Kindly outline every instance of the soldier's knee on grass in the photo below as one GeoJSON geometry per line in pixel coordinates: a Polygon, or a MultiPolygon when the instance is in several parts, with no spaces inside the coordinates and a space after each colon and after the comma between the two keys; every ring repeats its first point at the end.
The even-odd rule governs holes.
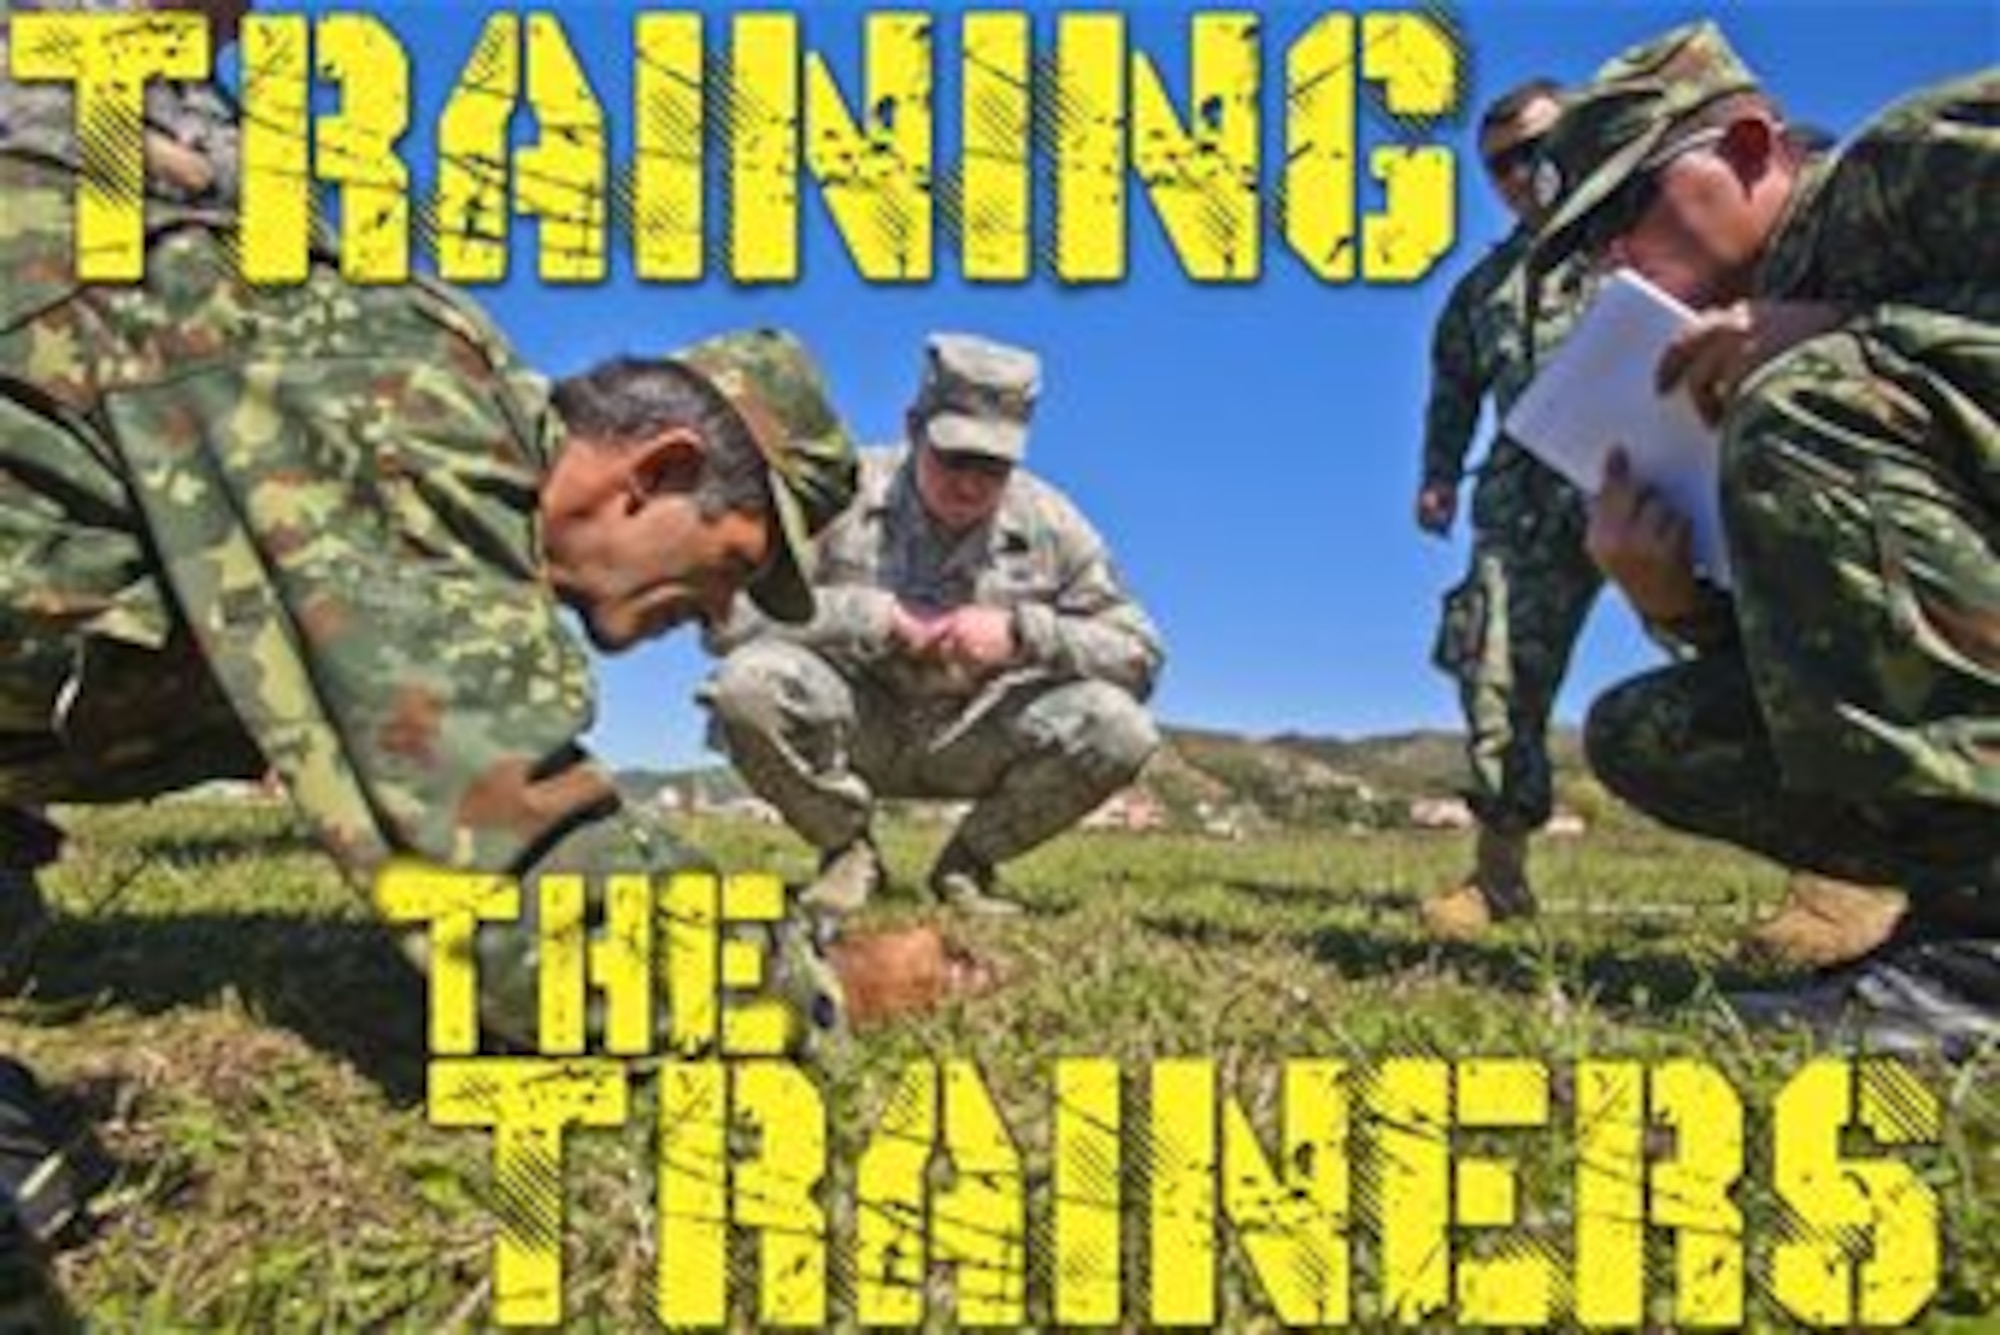
{"type": "Polygon", "coordinates": [[[1663,760],[1653,739],[1658,731],[1659,689],[1649,678],[1643,676],[1610,689],[1596,699],[1590,707],[1584,725],[1583,742],[1589,769],[1606,788],[1624,802],[1644,808],[1646,794],[1657,788],[1657,771],[1663,760]]]}
{"type": "Polygon", "coordinates": [[[32,870],[52,864],[60,858],[64,841],[63,831],[31,809],[0,805],[0,869],[32,870]]]}

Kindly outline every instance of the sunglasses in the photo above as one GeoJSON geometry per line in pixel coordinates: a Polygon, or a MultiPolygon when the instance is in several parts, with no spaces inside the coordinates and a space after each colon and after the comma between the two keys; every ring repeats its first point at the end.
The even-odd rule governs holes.
{"type": "Polygon", "coordinates": [[[999,481],[1010,476],[1015,466],[1008,461],[979,455],[949,453],[934,451],[936,459],[946,471],[961,474],[971,474],[999,481]]]}
{"type": "Polygon", "coordinates": [[[956,474],[971,474],[995,480],[1002,480],[1011,476],[1015,465],[1010,461],[980,454],[943,451],[926,438],[927,447],[933,459],[945,471],[956,474]]]}
{"type": "Polygon", "coordinates": [[[1489,173],[1496,177],[1503,177],[1533,164],[1541,149],[1545,136],[1537,134],[1520,140],[1484,158],[1489,173]]]}

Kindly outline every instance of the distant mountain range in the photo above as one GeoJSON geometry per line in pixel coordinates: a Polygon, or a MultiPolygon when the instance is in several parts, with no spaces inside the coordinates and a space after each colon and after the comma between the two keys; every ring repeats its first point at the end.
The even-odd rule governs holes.
{"type": "MultiPolygon", "coordinates": [[[[1198,826],[1225,817],[1262,824],[1308,827],[1391,827],[1409,823],[1413,803],[1454,797],[1464,786],[1463,738],[1452,731],[1428,730],[1352,739],[1286,734],[1260,739],[1221,731],[1168,726],[1165,745],[1136,785],[1160,805],[1172,825],[1198,826]]],[[[672,788],[681,807],[712,808],[745,802],[751,796],[739,776],[725,764],[682,770],[627,769],[616,775],[621,791],[635,801],[657,801],[663,789],[672,788]]],[[[1589,788],[1578,731],[1563,727],[1551,737],[1560,790],[1570,795],[1589,788]]]]}

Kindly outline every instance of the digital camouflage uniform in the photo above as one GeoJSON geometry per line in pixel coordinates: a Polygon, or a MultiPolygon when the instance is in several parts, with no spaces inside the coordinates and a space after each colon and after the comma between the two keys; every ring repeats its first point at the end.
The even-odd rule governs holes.
{"type": "MultiPolygon", "coordinates": [[[[1916,935],[1942,930],[1957,953],[1894,954],[1867,971],[1858,993],[1872,1007],[1945,1014],[1973,996],[1971,1033],[2000,1034],[1994,940],[2000,940],[2000,327],[2000,241],[1992,217],[2000,192],[2000,77],[1990,72],[1922,91],[1873,120],[1838,156],[1807,165],[1755,275],[1754,298],[1839,304],[1846,322],[1776,358],[1746,381],[1722,423],[1722,502],[1737,588],[1677,632],[1698,656],[1619,687],[1594,706],[1587,731],[1592,763],[1610,788],[1666,823],[1838,876],[1909,887],[1916,935]]],[[[1550,189],[1581,180],[1619,134],[1618,86],[1671,87],[1683,108],[1751,81],[1714,28],[1701,25],[1648,45],[1606,68],[1604,114],[1567,123],[1550,145],[1550,189]]],[[[1574,243],[1602,185],[1588,181],[1550,223],[1553,248],[1574,243]]]]}
{"type": "MultiPolygon", "coordinates": [[[[218,84],[157,80],[147,87],[144,118],[147,128],[201,155],[213,173],[212,185],[198,197],[167,181],[155,179],[150,186],[169,199],[233,205],[241,196],[239,114],[232,95],[218,84]]],[[[141,13],[151,8],[142,0],[0,0],[0,144],[75,166],[80,160],[71,87],[66,83],[16,82],[8,76],[10,40],[6,17],[9,12],[34,11],[141,13]]]]}
{"type": "MultiPolygon", "coordinates": [[[[309,824],[361,892],[391,855],[496,872],[673,870],[694,856],[641,814],[620,806],[608,775],[577,746],[594,717],[589,660],[564,625],[543,569],[536,499],[562,438],[543,380],[528,373],[476,306],[443,286],[351,287],[323,254],[302,286],[250,288],[236,272],[228,213],[151,199],[146,279],[135,287],[87,286],[74,275],[74,173],[27,154],[0,153],[0,610],[0,805],[117,801],[275,768],[309,824]]],[[[820,525],[851,495],[852,453],[809,374],[783,387],[796,401],[736,404],[745,418],[824,429],[822,440],[794,439],[782,484],[820,525]]],[[[516,1033],[533,1029],[532,895],[528,922],[483,932],[481,979],[490,1014],[516,1033]]],[[[717,368],[804,360],[785,339],[763,335],[686,354],[717,368]]]]}
{"type": "Polygon", "coordinates": [[[819,612],[805,627],[779,628],[737,617],[716,647],[727,655],[704,691],[722,744],[747,782],[817,848],[836,851],[866,834],[877,797],[974,800],[956,840],[981,862],[996,866],[1069,828],[1133,778],[1160,742],[1145,705],[1163,657],[1156,631],[1121,583],[1103,541],[1065,496],[1026,472],[1016,472],[993,521],[955,538],[942,534],[922,507],[910,452],[864,452],[859,493],[851,511],[820,536],[813,575],[819,612]],[[974,604],[1012,608],[1022,662],[982,685],[938,664],[913,662],[894,651],[889,618],[897,599],[936,610],[974,604]]]}
{"type": "MultiPolygon", "coordinates": [[[[199,155],[212,177],[208,189],[198,196],[156,172],[148,184],[161,198],[228,208],[237,202],[240,185],[240,157],[236,107],[227,92],[214,84],[157,81],[146,90],[145,117],[148,132],[166,137],[199,155]]],[[[72,93],[68,84],[14,81],[10,76],[12,36],[8,14],[23,11],[146,12],[144,0],[0,0],[0,145],[74,168],[81,164],[72,93]]],[[[54,860],[61,847],[61,832],[31,809],[0,806],[0,944],[32,928],[41,911],[39,896],[32,883],[33,869],[54,860]]]]}
{"type": "MultiPolygon", "coordinates": [[[[1546,823],[1553,811],[1553,784],[1546,739],[1550,716],[1576,642],[1601,586],[1601,576],[1584,547],[1585,507],[1577,489],[1505,436],[1498,435],[1470,501],[1474,540],[1469,575],[1445,597],[1434,659],[1458,683],[1468,733],[1469,803],[1483,827],[1502,833],[1526,833],[1546,823]]],[[[1542,317],[1531,327],[1526,317],[1523,262],[1533,241],[1533,231],[1518,229],[1457,282],[1435,329],[1423,465],[1425,484],[1456,487],[1487,396],[1503,418],[1531,381],[1539,361],[1558,343],[1592,295],[1584,265],[1571,266],[1544,286],[1542,317]]]]}

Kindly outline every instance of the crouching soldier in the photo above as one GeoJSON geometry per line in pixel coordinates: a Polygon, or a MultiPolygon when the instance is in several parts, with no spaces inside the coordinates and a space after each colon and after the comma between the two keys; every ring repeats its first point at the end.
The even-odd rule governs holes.
{"type": "Polygon", "coordinates": [[[929,888],[943,901],[969,911],[1007,913],[1018,907],[996,893],[996,867],[1070,828],[1135,776],[1158,746],[1158,731],[1145,706],[1163,657],[1156,630],[1123,587],[1100,536],[1060,492],[1020,469],[1039,386],[1039,361],[1030,353],[976,338],[940,335],[930,340],[922,386],[907,419],[907,447],[864,454],[857,502],[816,543],[812,575],[819,613],[802,627],[777,627],[745,610],[712,645],[727,654],[705,691],[720,742],[749,784],[823,854],[822,873],[806,900],[835,913],[859,907],[884,879],[871,822],[881,797],[971,800],[974,804],[930,873],[929,888]]]}

